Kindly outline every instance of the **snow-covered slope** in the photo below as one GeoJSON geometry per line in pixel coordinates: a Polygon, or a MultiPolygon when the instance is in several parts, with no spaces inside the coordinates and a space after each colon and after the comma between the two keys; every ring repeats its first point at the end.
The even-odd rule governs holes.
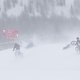
{"type": "Polygon", "coordinates": [[[27,49],[23,50],[22,48],[22,52],[24,53],[23,59],[22,57],[18,57],[14,56],[14,54],[11,49],[5,50],[0,52],[0,79],[3,80],[73,80],[77,79],[75,80],[80,80],[79,76],[80,70],[80,57],[75,51],[73,48],[71,48],[67,50],[63,51],[62,48],[64,44],[63,45],[61,44],[48,44],[46,45],[41,46],[30,48],[32,49],[27,49]]]}

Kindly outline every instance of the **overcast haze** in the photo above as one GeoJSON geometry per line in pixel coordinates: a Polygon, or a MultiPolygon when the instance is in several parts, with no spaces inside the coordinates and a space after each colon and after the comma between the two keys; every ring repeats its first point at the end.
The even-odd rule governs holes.
{"type": "Polygon", "coordinates": [[[79,38],[77,38],[77,42],[75,37],[80,37],[80,0],[0,0],[0,80],[80,80],[80,45],[79,38]],[[16,42],[17,43],[19,47],[18,48],[14,46],[14,42],[16,42]],[[15,49],[13,52],[13,48],[15,47],[15,49]],[[70,42],[73,41],[75,42],[70,42]]]}
{"type": "Polygon", "coordinates": [[[58,41],[62,40],[66,39],[66,40],[70,38],[70,36],[73,40],[76,36],[79,36],[80,17],[80,8],[79,10],[80,5],[80,1],[78,0],[0,0],[1,1],[0,4],[0,28],[3,29],[3,27],[8,28],[6,29],[14,28],[19,30],[20,34],[20,36],[25,38],[28,39],[30,38],[28,37],[31,37],[35,35],[37,37],[43,40],[49,40],[54,42],[54,40],[60,40],[58,41]]]}

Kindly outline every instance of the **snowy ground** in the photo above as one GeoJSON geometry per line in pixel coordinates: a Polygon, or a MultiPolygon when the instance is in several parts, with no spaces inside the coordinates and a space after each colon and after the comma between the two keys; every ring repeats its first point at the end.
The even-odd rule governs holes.
{"type": "Polygon", "coordinates": [[[12,49],[5,50],[0,52],[0,80],[80,80],[80,56],[75,52],[74,48],[71,48],[66,50],[62,50],[62,46],[63,48],[64,44],[59,44],[55,43],[57,44],[48,44],[41,46],[34,47],[29,49],[22,49],[23,55],[23,57],[15,57],[13,51],[12,53],[12,49]]]}

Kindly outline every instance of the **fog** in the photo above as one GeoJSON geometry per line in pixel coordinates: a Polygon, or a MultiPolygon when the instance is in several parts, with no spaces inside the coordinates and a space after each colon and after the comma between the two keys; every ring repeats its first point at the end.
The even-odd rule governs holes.
{"type": "Polygon", "coordinates": [[[72,18],[73,19],[69,19],[58,17],[54,17],[54,19],[52,18],[53,19],[39,18],[34,18],[36,17],[32,18],[22,17],[23,18],[15,19],[5,18],[5,21],[3,17],[3,20],[0,20],[0,22],[1,26],[0,24],[1,31],[3,29],[17,29],[19,31],[20,37],[20,38],[22,37],[26,38],[26,40],[33,36],[37,36],[35,37],[45,40],[43,39],[52,41],[54,42],[57,41],[62,41],[67,40],[72,38],[73,39],[77,37],[78,35],[79,37],[79,28],[80,30],[79,25],[80,25],[79,20],[72,18]]]}

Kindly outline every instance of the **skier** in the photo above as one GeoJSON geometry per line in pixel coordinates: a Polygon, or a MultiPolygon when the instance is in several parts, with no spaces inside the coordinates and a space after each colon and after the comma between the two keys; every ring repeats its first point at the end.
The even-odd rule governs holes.
{"type": "Polygon", "coordinates": [[[75,46],[75,50],[78,51],[76,52],[80,54],[80,41],[79,37],[75,38],[77,39],[75,46]]]}
{"type": "Polygon", "coordinates": [[[74,46],[76,51],[80,54],[80,38],[78,37],[76,37],[76,41],[73,41],[62,49],[66,49],[70,47],[70,46],[74,46]]]}
{"type": "Polygon", "coordinates": [[[21,54],[20,49],[20,44],[19,43],[15,43],[13,49],[14,52],[15,50],[15,55],[17,56],[21,54]]]}
{"type": "Polygon", "coordinates": [[[77,46],[80,46],[80,40],[78,36],[76,39],[77,40],[76,43],[77,46]]]}

